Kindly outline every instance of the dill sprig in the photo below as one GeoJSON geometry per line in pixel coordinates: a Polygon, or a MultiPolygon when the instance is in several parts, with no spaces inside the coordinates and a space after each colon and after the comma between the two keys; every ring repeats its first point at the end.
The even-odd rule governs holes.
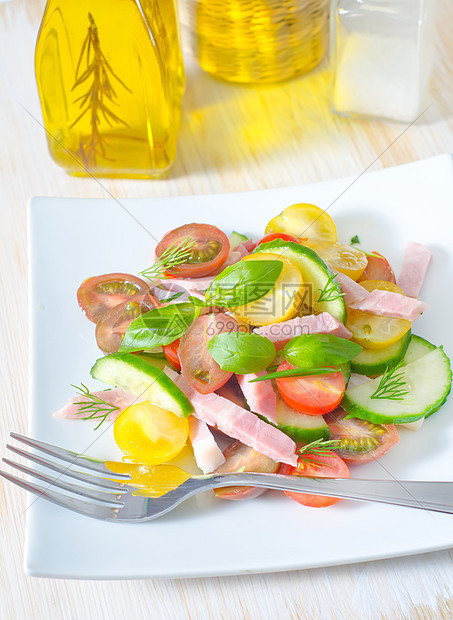
{"type": "Polygon", "coordinates": [[[339,440],[330,440],[318,439],[300,448],[298,452],[299,454],[299,458],[307,464],[317,467],[323,466],[332,467],[328,464],[310,457],[323,456],[331,456],[331,451],[339,447],[339,440]]]}
{"type": "Polygon", "coordinates": [[[195,242],[189,236],[179,243],[174,243],[169,246],[156,261],[152,266],[137,274],[150,280],[153,280],[166,277],[165,272],[172,268],[184,263],[190,259],[195,242]]]}
{"type": "Polygon", "coordinates": [[[344,296],[344,294],[341,290],[340,286],[336,278],[336,274],[332,273],[328,278],[322,290],[317,288],[320,292],[320,294],[317,301],[318,303],[335,301],[340,298],[344,296]]]}
{"type": "Polygon", "coordinates": [[[405,395],[409,393],[407,386],[407,382],[402,378],[404,373],[397,373],[402,364],[400,363],[392,369],[387,369],[382,376],[378,386],[374,393],[369,397],[372,399],[402,400],[405,395]]]}
{"type": "Polygon", "coordinates": [[[83,383],[80,387],[71,384],[79,393],[79,395],[84,397],[86,400],[75,402],[79,409],[76,413],[78,415],[86,415],[81,419],[86,420],[95,420],[99,419],[101,420],[94,430],[97,430],[106,419],[108,415],[114,411],[120,408],[107,402],[100,397],[90,392],[88,388],[83,383]]]}

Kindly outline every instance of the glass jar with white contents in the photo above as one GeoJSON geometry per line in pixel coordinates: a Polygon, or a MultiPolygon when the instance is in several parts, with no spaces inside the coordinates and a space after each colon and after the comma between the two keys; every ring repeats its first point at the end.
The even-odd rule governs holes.
{"type": "Polygon", "coordinates": [[[426,94],[431,70],[434,44],[434,17],[436,0],[333,0],[331,17],[331,62],[332,66],[331,103],[333,111],[340,115],[372,117],[407,122],[413,122],[429,104],[426,94]]]}

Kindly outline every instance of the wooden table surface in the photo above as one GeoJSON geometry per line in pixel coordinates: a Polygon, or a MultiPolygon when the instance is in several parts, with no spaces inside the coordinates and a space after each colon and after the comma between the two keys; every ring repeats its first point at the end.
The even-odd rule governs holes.
{"type": "MultiPolygon", "coordinates": [[[[69,177],[53,163],[47,151],[33,71],[34,44],[44,7],[44,0],[0,2],[0,284],[1,288],[0,339],[1,390],[0,446],[5,445],[9,431],[27,432],[27,247],[26,202],[31,195],[105,197],[108,193],[118,197],[163,196],[270,188],[359,174],[369,166],[374,170],[453,151],[453,37],[453,2],[439,2],[437,53],[432,90],[433,104],[418,122],[399,137],[407,127],[397,124],[350,120],[332,116],[327,101],[329,71],[327,61],[309,75],[282,85],[257,88],[232,86],[212,79],[189,61],[187,65],[187,82],[177,160],[166,181],[88,180],[69,177]]],[[[453,576],[452,549],[405,558],[289,573],[208,579],[99,582],[32,579],[22,574],[25,493],[0,479],[0,619],[84,618],[223,619],[410,619],[453,618],[453,576]]]]}

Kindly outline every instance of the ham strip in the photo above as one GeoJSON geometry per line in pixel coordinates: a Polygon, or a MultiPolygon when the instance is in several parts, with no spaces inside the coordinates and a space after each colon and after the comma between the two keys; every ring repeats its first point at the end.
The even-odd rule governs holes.
{"type": "MultiPolygon", "coordinates": [[[[269,339],[276,345],[277,349],[281,348],[294,337],[305,334],[312,334],[316,333],[333,335],[347,339],[351,338],[352,334],[343,324],[327,312],[324,312],[318,315],[312,315],[294,318],[284,322],[276,323],[255,329],[255,333],[269,339]]],[[[365,293],[366,291],[360,287],[365,293]]]]}
{"type": "Polygon", "coordinates": [[[413,298],[396,293],[376,289],[368,293],[366,297],[360,301],[350,304],[351,308],[370,313],[375,315],[391,317],[414,321],[429,307],[426,303],[413,298]]]}
{"type": "Polygon", "coordinates": [[[344,300],[347,306],[350,306],[354,303],[359,302],[367,296],[368,292],[361,285],[357,283],[349,277],[342,273],[335,270],[331,270],[335,272],[337,281],[340,285],[343,293],[344,293],[344,300]]]}
{"type": "Polygon", "coordinates": [[[274,427],[262,421],[254,414],[224,398],[214,393],[206,394],[201,394],[189,386],[183,377],[170,369],[166,369],[166,373],[187,396],[195,409],[195,416],[209,425],[217,428],[230,437],[236,439],[278,462],[283,462],[295,466],[297,465],[296,443],[285,434],[274,427]]]}
{"type": "MultiPolygon", "coordinates": [[[[106,419],[108,421],[114,421],[120,413],[130,406],[139,403],[143,400],[128,392],[118,389],[96,391],[92,394],[101,398],[109,404],[118,407],[118,409],[109,414],[106,419]]],[[[84,396],[77,396],[70,399],[66,405],[54,413],[54,417],[66,419],[81,420],[86,416],[80,411],[80,407],[77,403],[89,400],[84,396]]]]}
{"type": "Polygon", "coordinates": [[[260,376],[267,374],[263,371],[255,374],[237,375],[238,382],[241,389],[252,412],[262,415],[272,422],[277,423],[277,397],[272,385],[271,381],[265,381],[254,383],[249,383],[249,381],[260,376]]]}
{"type": "Polygon", "coordinates": [[[398,285],[407,296],[417,298],[421,290],[426,273],[432,258],[432,254],[426,247],[421,244],[413,242],[409,242],[406,248],[403,264],[400,276],[398,280],[398,285]]]}
{"type": "Polygon", "coordinates": [[[191,415],[188,419],[189,425],[189,438],[191,442],[195,458],[197,465],[205,474],[213,471],[225,463],[225,458],[222,452],[218,446],[209,428],[206,423],[191,415]]]}

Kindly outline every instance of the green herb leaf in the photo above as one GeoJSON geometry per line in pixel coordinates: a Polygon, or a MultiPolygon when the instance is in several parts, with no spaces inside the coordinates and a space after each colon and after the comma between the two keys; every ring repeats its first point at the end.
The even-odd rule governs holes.
{"type": "Polygon", "coordinates": [[[328,278],[323,288],[324,289],[317,289],[320,293],[317,301],[318,303],[335,301],[343,297],[345,293],[342,292],[341,287],[339,283],[336,279],[336,274],[332,273],[328,278]]]}
{"type": "Polygon", "coordinates": [[[199,314],[200,309],[195,307],[190,303],[180,303],[154,309],[141,315],[130,324],[126,332],[119,350],[121,352],[127,352],[147,350],[159,346],[169,344],[184,334],[188,327],[199,314]]]}
{"type": "Polygon", "coordinates": [[[266,375],[253,379],[249,381],[250,383],[279,378],[282,377],[289,377],[310,376],[328,374],[332,373],[341,372],[335,368],[325,367],[320,368],[296,368],[290,369],[269,373],[266,375]]]}
{"type": "Polygon", "coordinates": [[[202,308],[206,307],[211,304],[208,304],[203,300],[197,297],[189,295],[188,300],[193,306],[202,308]]]}
{"type": "Polygon", "coordinates": [[[356,357],[362,350],[361,346],[349,340],[331,335],[321,334],[305,334],[296,337],[289,341],[282,351],[284,358],[293,365],[302,368],[306,367],[331,366],[335,366],[348,362],[356,357]]]}
{"type": "Polygon", "coordinates": [[[195,245],[195,241],[188,236],[181,242],[179,244],[175,243],[171,244],[161,255],[152,266],[138,273],[138,275],[145,277],[151,280],[161,279],[165,277],[165,272],[174,267],[185,263],[191,258],[193,249],[195,245]]]}
{"type": "Polygon", "coordinates": [[[276,350],[274,344],[268,339],[257,334],[240,332],[233,333],[223,333],[216,336],[208,342],[207,347],[210,354],[223,370],[240,374],[255,373],[265,369],[276,358],[276,350]]]}
{"type": "Polygon", "coordinates": [[[359,244],[360,244],[360,240],[358,236],[359,235],[356,235],[352,237],[350,241],[350,245],[359,244]]]}
{"type": "Polygon", "coordinates": [[[403,397],[409,393],[403,373],[397,371],[401,368],[402,362],[392,369],[387,369],[382,376],[378,386],[374,393],[369,397],[372,399],[403,400],[403,397]]]}
{"type": "Polygon", "coordinates": [[[324,462],[318,461],[312,457],[322,456],[333,457],[332,450],[338,449],[340,444],[339,440],[328,440],[318,439],[306,445],[299,449],[299,458],[308,464],[317,467],[324,466],[331,467],[331,465],[324,462]]]}
{"type": "Polygon", "coordinates": [[[88,388],[83,384],[80,386],[72,385],[85,400],[79,401],[75,403],[79,410],[74,413],[83,416],[83,421],[90,420],[100,420],[100,421],[94,430],[97,430],[107,418],[109,414],[120,408],[109,403],[100,397],[90,392],[88,388]]]}
{"type": "Polygon", "coordinates": [[[213,281],[206,292],[206,299],[207,303],[231,308],[243,306],[259,299],[266,295],[274,286],[283,268],[283,264],[280,260],[258,261],[241,261],[225,268],[213,281]]]}

